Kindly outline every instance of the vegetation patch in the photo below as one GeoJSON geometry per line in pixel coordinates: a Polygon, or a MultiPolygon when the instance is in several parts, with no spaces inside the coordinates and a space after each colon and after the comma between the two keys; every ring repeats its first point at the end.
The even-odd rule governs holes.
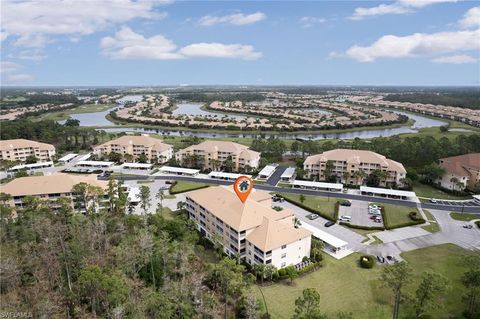
{"type": "Polygon", "coordinates": [[[421,224],[426,221],[422,218],[418,218],[417,220],[413,220],[410,216],[413,211],[418,214],[418,210],[415,208],[408,207],[396,205],[385,204],[381,204],[377,203],[377,206],[381,207],[381,211],[385,229],[392,229],[404,227],[421,224]]]}
{"type": "Polygon", "coordinates": [[[337,200],[319,196],[310,195],[296,194],[278,193],[277,196],[281,197],[289,202],[298,206],[310,212],[315,213],[327,219],[332,221],[336,221],[338,216],[335,212],[335,205],[337,202],[337,200]]]}
{"type": "Polygon", "coordinates": [[[360,255],[359,263],[362,268],[371,269],[375,264],[375,260],[373,256],[369,255],[362,255],[361,257],[360,255]]]}
{"type": "Polygon", "coordinates": [[[186,192],[205,188],[210,186],[209,184],[196,182],[184,181],[173,181],[171,185],[169,191],[171,195],[173,195],[186,192]]]}
{"type": "Polygon", "coordinates": [[[421,228],[431,233],[434,233],[440,231],[440,227],[434,216],[427,210],[423,210],[423,211],[427,218],[430,224],[425,226],[422,226],[421,228]]]}
{"type": "Polygon", "coordinates": [[[451,212],[450,215],[451,218],[455,220],[464,221],[469,221],[477,219],[480,219],[480,216],[476,214],[468,213],[463,213],[451,212]]]}

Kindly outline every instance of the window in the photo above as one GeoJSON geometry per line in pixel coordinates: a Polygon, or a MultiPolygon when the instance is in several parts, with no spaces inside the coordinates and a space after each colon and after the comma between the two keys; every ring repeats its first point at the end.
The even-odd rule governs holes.
{"type": "Polygon", "coordinates": [[[282,245],[281,248],[282,249],[286,249],[286,245],[282,245]]]}
{"type": "Polygon", "coordinates": [[[284,261],[281,265],[281,269],[282,268],[286,266],[286,263],[284,261]]]}
{"type": "Polygon", "coordinates": [[[285,258],[286,257],[286,253],[283,253],[281,256],[281,258],[285,258]]]}

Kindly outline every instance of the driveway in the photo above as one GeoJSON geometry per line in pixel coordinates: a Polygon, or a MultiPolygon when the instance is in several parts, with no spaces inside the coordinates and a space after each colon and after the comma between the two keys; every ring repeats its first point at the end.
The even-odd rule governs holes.
{"type": "Polygon", "coordinates": [[[277,184],[280,180],[282,173],[288,168],[283,166],[278,166],[276,169],[268,179],[267,178],[266,184],[273,186],[276,186],[277,184]]]}

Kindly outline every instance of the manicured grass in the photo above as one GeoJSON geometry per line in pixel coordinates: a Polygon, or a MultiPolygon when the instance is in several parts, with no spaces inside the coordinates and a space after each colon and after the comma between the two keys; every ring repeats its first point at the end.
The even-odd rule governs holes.
{"type": "Polygon", "coordinates": [[[390,228],[394,228],[401,225],[412,222],[412,220],[409,216],[409,213],[413,211],[418,212],[417,208],[409,207],[394,205],[379,203],[375,204],[379,206],[383,206],[385,214],[384,215],[384,223],[386,227],[390,228]]]}
{"type": "MultiPolygon", "coordinates": [[[[383,266],[375,265],[373,269],[363,269],[358,266],[359,254],[353,254],[341,260],[336,260],[325,254],[324,267],[301,278],[295,279],[293,287],[283,282],[262,288],[272,318],[291,318],[295,308],[294,302],[305,288],[315,288],[321,294],[320,305],[321,310],[329,315],[340,311],[353,312],[355,319],[386,319],[392,317],[392,300],[390,290],[383,287],[379,279],[383,266]]],[[[454,245],[446,244],[417,250],[402,254],[402,256],[414,270],[414,277],[411,284],[407,286],[406,292],[412,293],[417,288],[419,275],[424,271],[434,271],[444,276],[450,280],[450,286],[442,308],[438,307],[431,311],[432,318],[445,319],[453,315],[459,315],[464,308],[464,304],[462,300],[465,290],[460,282],[460,278],[465,269],[462,265],[461,260],[468,252],[454,245]]],[[[401,318],[413,311],[405,302],[401,307],[401,318]]],[[[260,293],[255,286],[252,291],[257,294],[259,300],[263,300],[260,293]]]]}
{"type": "Polygon", "coordinates": [[[64,110],[62,111],[45,113],[39,116],[32,117],[35,120],[54,120],[56,121],[61,120],[65,120],[69,118],[71,114],[77,114],[88,113],[101,112],[109,109],[115,106],[115,104],[84,104],[86,105],[81,105],[73,109],[64,110]]]}
{"type": "Polygon", "coordinates": [[[424,209],[423,211],[425,214],[427,218],[430,223],[430,225],[420,227],[427,231],[433,233],[440,231],[440,227],[439,227],[438,223],[435,218],[429,211],[424,209]]]}
{"type": "Polygon", "coordinates": [[[434,187],[430,185],[423,184],[416,181],[413,185],[413,190],[417,195],[419,197],[431,198],[442,199],[457,200],[469,198],[467,195],[467,197],[457,196],[447,193],[434,187]]]}
{"type": "Polygon", "coordinates": [[[164,197],[164,199],[174,199],[177,197],[174,195],[166,194],[164,197]]]}
{"type": "Polygon", "coordinates": [[[155,182],[152,180],[139,180],[138,179],[137,184],[149,184],[155,182]]]}
{"type": "Polygon", "coordinates": [[[477,219],[480,219],[480,215],[467,213],[461,213],[451,212],[450,215],[451,218],[456,220],[463,221],[469,221],[477,219]]]}
{"type": "Polygon", "coordinates": [[[209,186],[209,184],[202,183],[198,182],[182,181],[178,181],[171,187],[170,192],[172,194],[176,194],[190,191],[198,189],[205,188],[209,186]]]}
{"type": "Polygon", "coordinates": [[[304,195],[305,199],[303,203],[300,200],[300,195],[298,194],[279,193],[281,196],[297,205],[302,205],[316,212],[322,213],[329,216],[334,217],[335,207],[335,203],[338,201],[334,198],[330,198],[310,195],[304,195]]]}

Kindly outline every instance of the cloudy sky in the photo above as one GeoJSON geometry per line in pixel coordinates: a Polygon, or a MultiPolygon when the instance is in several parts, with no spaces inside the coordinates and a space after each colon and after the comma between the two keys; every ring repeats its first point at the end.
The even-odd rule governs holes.
{"type": "Polygon", "coordinates": [[[126,85],[233,84],[390,85],[480,85],[480,7],[476,1],[446,0],[344,1],[187,1],[152,0],[1,0],[1,85],[126,85]]]}

